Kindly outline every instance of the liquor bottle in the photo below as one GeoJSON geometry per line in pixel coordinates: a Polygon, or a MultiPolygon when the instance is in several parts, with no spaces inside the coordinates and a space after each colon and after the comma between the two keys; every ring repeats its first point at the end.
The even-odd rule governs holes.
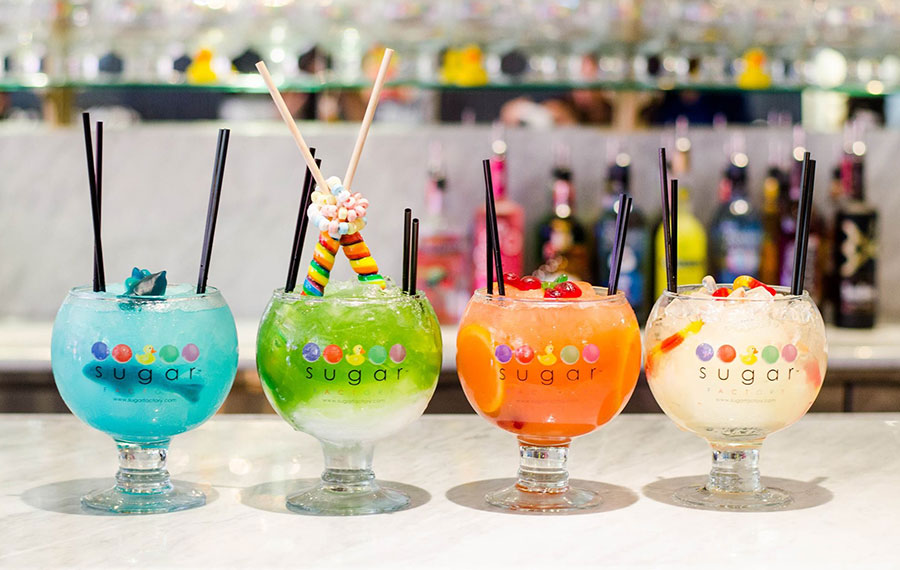
{"type": "Polygon", "coordinates": [[[747,194],[747,171],[748,157],[742,152],[734,152],[719,187],[720,204],[711,224],[709,247],[709,258],[712,271],[720,283],[731,283],[739,275],[756,275],[759,270],[759,259],[762,240],[762,228],[759,216],[752,207],[747,194]]]}
{"type": "Polygon", "coordinates": [[[784,174],[777,166],[771,164],[763,184],[763,204],[761,214],[762,236],[758,279],[767,284],[780,284],[783,265],[782,254],[783,250],[782,217],[782,211],[781,204],[785,193],[784,174]]]}
{"type": "Polygon", "coordinates": [[[876,228],[877,212],[865,200],[863,172],[864,150],[859,147],[857,153],[847,153],[842,162],[842,184],[845,195],[844,200],[836,214],[834,232],[835,291],[837,296],[834,306],[834,318],[836,326],[856,328],[870,328],[874,326],[877,299],[876,282],[877,238],[876,228]]]}
{"type": "Polygon", "coordinates": [[[585,228],[574,218],[574,207],[575,193],[569,161],[569,148],[563,145],[557,145],[555,153],[555,164],[552,171],[550,188],[552,200],[552,208],[539,225],[537,235],[537,258],[542,263],[535,275],[544,280],[552,279],[561,274],[567,274],[571,280],[590,280],[589,256],[585,228]]]}
{"type": "MultiPolygon", "coordinates": [[[[630,215],[622,257],[622,263],[619,274],[618,290],[623,291],[635,311],[639,321],[643,321],[648,314],[650,305],[652,260],[650,232],[643,213],[634,205],[630,215]]],[[[594,259],[595,273],[595,283],[599,285],[608,285],[615,235],[615,224],[618,207],[618,195],[629,190],[631,157],[625,153],[618,153],[614,161],[609,167],[605,192],[601,200],[601,215],[594,225],[595,253],[594,259]]]]}
{"type": "MultiPolygon", "coordinates": [[[[691,142],[687,134],[687,120],[681,117],[676,123],[675,150],[671,162],[671,178],[679,180],[679,193],[677,235],[677,285],[699,284],[707,272],[707,235],[704,226],[693,213],[689,187],[682,181],[689,175],[691,142]]],[[[655,292],[658,297],[667,286],[667,279],[665,261],[664,230],[661,222],[656,224],[655,245],[655,292]]]]}
{"type": "Polygon", "coordinates": [[[418,252],[417,288],[425,292],[441,324],[452,324],[458,322],[469,295],[466,285],[466,272],[459,270],[464,266],[465,258],[464,238],[462,232],[451,223],[444,212],[444,197],[446,190],[446,179],[440,143],[434,143],[431,148],[428,178],[425,193],[425,216],[421,225],[421,236],[418,252]]]}
{"type": "MultiPolygon", "coordinates": [[[[507,146],[500,128],[494,128],[493,155],[490,165],[495,199],[495,204],[502,263],[504,272],[521,274],[523,267],[524,231],[524,212],[521,206],[507,197],[507,185],[506,158],[507,146]]],[[[486,246],[485,211],[483,201],[480,201],[474,220],[474,237],[472,256],[475,288],[486,287],[486,246]]]]}
{"type": "MultiPolygon", "coordinates": [[[[781,263],[780,280],[781,284],[787,286],[791,284],[795,254],[796,224],[801,194],[802,174],[802,160],[806,150],[803,144],[802,131],[795,129],[795,144],[787,192],[782,199],[781,214],[781,263]]],[[[827,270],[830,240],[827,236],[826,222],[813,203],[811,214],[803,288],[808,291],[815,302],[820,306],[825,299],[827,270]]]]}

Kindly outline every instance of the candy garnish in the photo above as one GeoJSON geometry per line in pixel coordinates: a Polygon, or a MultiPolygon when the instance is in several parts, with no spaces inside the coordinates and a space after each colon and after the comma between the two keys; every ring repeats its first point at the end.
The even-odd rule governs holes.
{"type": "Polygon", "coordinates": [[[652,368],[657,358],[663,354],[669,352],[678,346],[682,344],[687,337],[700,331],[704,324],[702,320],[696,320],[691,322],[681,330],[661,341],[648,352],[645,366],[648,371],[652,368]]]}
{"type": "Polygon", "coordinates": [[[343,187],[341,180],[337,177],[331,177],[326,181],[331,189],[330,192],[317,186],[311,195],[311,202],[307,211],[310,222],[322,232],[327,232],[332,238],[337,239],[344,235],[353,234],[362,230],[366,224],[366,215],[369,202],[358,192],[352,193],[343,187]]]}
{"type": "Polygon", "coordinates": [[[582,296],[582,291],[580,287],[571,281],[564,281],[549,289],[545,290],[545,297],[554,298],[576,298],[582,296]]]}
{"type": "Polygon", "coordinates": [[[774,296],[776,293],[775,289],[765,284],[751,276],[745,275],[741,275],[734,279],[733,288],[736,289],[740,287],[744,287],[748,289],[753,289],[761,287],[774,296]]]}
{"type": "Polygon", "coordinates": [[[715,297],[725,298],[729,296],[731,292],[727,287],[721,287],[712,292],[712,296],[715,297]]]}
{"type": "Polygon", "coordinates": [[[524,290],[535,290],[541,288],[541,281],[537,278],[533,276],[527,275],[529,276],[523,276],[519,281],[518,288],[524,290]]]}
{"type": "Polygon", "coordinates": [[[123,296],[161,296],[165,295],[167,285],[166,270],[155,273],[151,273],[148,269],[140,269],[134,266],[131,276],[125,280],[125,291],[123,296]]]}

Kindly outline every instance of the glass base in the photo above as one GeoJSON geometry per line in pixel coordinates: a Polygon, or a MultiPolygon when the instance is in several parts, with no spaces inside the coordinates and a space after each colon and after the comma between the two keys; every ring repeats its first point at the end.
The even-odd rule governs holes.
{"type": "Polygon", "coordinates": [[[382,487],[373,479],[360,484],[336,484],[322,481],[315,487],[302,491],[287,498],[286,505],[289,510],[303,514],[330,516],[348,516],[378,514],[397,511],[408,507],[411,502],[407,495],[398,491],[382,487]]]}
{"type": "Polygon", "coordinates": [[[688,506],[719,510],[756,511],[777,510],[790,504],[794,501],[788,492],[775,488],[763,488],[757,491],[749,492],[719,492],[711,491],[704,487],[689,486],[676,490],[673,496],[679,502],[688,506]]]}
{"type": "Polygon", "coordinates": [[[497,507],[510,510],[528,512],[561,512],[570,510],[597,507],[602,501],[598,494],[588,490],[569,487],[559,492],[533,492],[522,490],[516,484],[504,489],[486,495],[485,500],[490,504],[497,507]]]}
{"type": "Polygon", "coordinates": [[[104,490],[94,491],[82,497],[82,505],[88,508],[111,513],[122,514],[150,514],[171,512],[189,509],[205,505],[206,497],[201,491],[191,488],[183,488],[170,485],[168,489],[159,492],[149,493],[131,493],[125,492],[117,486],[104,490]]]}

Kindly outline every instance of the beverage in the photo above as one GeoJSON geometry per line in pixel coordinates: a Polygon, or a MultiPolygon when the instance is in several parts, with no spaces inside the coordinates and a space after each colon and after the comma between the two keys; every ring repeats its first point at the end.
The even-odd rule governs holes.
{"type": "Polygon", "coordinates": [[[870,328],[874,326],[877,303],[876,274],[877,248],[877,211],[865,201],[864,172],[864,152],[846,154],[842,163],[842,185],[845,199],[841,204],[835,218],[834,263],[836,274],[834,317],[836,326],[856,328],[870,328]]]}
{"type": "Polygon", "coordinates": [[[483,289],[474,293],[461,321],[457,341],[457,369],[466,397],[480,415],[495,425],[518,436],[522,461],[517,485],[488,495],[488,502],[501,507],[520,510],[554,511],[595,505],[597,499],[591,492],[569,488],[565,464],[570,440],[604,425],[620,412],[633,392],[640,369],[641,344],[637,320],[623,293],[607,296],[604,289],[569,281],[551,283],[546,290],[534,277],[516,278],[507,278],[507,296],[487,295],[483,289]],[[576,298],[546,298],[547,291],[565,289],[576,298]]]}
{"type": "Polygon", "coordinates": [[[742,274],[758,274],[762,241],[762,226],[758,215],[752,206],[747,195],[747,156],[739,152],[734,154],[720,185],[720,204],[714,216],[710,231],[709,258],[711,268],[718,280],[724,282],[731,282],[742,274]]]}
{"type": "MultiPolygon", "coordinates": [[[[496,202],[498,232],[502,254],[503,269],[517,274],[522,272],[524,261],[524,210],[520,205],[507,197],[506,153],[507,149],[506,143],[499,134],[495,134],[495,139],[492,144],[494,155],[491,161],[491,173],[496,202]]],[[[486,249],[485,210],[483,204],[476,212],[473,229],[474,237],[472,255],[474,282],[475,288],[486,287],[486,249]]]]}
{"type": "Polygon", "coordinates": [[[59,392],[69,409],[85,423],[114,437],[119,448],[121,468],[116,487],[84,496],[85,506],[115,512],[163,512],[193,507],[206,502],[202,492],[173,487],[164,463],[170,438],[198,426],[211,417],[224,402],[236,374],[238,359],[236,330],[233,317],[221,294],[211,287],[205,294],[196,294],[192,285],[170,285],[162,296],[136,297],[127,293],[124,283],[109,284],[106,292],[95,292],[89,287],[72,288],[56,316],[51,342],[52,368],[59,392]]]}
{"type": "MultiPolygon", "coordinates": [[[[639,318],[643,318],[650,304],[650,290],[652,262],[650,231],[643,213],[635,206],[631,212],[622,259],[622,266],[620,271],[618,289],[624,292],[628,301],[633,307],[639,318]]],[[[602,199],[602,214],[593,227],[596,247],[595,266],[596,282],[601,283],[608,283],[615,235],[615,222],[618,206],[617,196],[623,192],[628,192],[630,181],[630,156],[624,153],[619,153],[608,171],[606,191],[602,199]]]]}
{"type": "Polygon", "coordinates": [[[645,367],[651,391],[662,409],[680,428],[706,438],[714,449],[714,464],[707,487],[679,489],[675,497],[688,504],[730,509],[763,509],[787,504],[791,497],[782,491],[762,488],[756,463],[759,449],[765,437],[798,421],[815,401],[826,371],[826,342],[821,315],[808,295],[790,295],[785,288],[767,286],[752,278],[741,275],[732,285],[714,285],[711,277],[704,279],[704,286],[679,287],[679,293],[664,292],[654,307],[646,328],[647,353],[645,367]]]}
{"type": "Polygon", "coordinates": [[[410,296],[391,286],[384,290],[360,283],[331,283],[324,297],[317,298],[276,290],[261,320],[258,337],[257,364],[263,388],[274,409],[293,427],[330,444],[345,445],[355,442],[372,442],[397,432],[422,414],[434,391],[440,370],[442,345],[439,325],[432,309],[422,295],[410,296]]]}
{"type": "Polygon", "coordinates": [[[590,273],[589,256],[584,227],[574,217],[575,193],[568,156],[568,147],[557,146],[556,164],[553,169],[551,185],[552,209],[538,226],[537,257],[540,261],[539,276],[546,279],[552,279],[561,274],[565,274],[576,280],[588,278],[590,273]]]}
{"type": "Polygon", "coordinates": [[[468,296],[466,282],[467,273],[461,270],[465,261],[464,238],[444,214],[444,195],[446,191],[446,179],[439,145],[432,145],[428,184],[425,197],[426,215],[422,225],[422,239],[419,246],[418,259],[419,266],[417,287],[425,292],[441,324],[455,324],[459,319],[468,296]]]}

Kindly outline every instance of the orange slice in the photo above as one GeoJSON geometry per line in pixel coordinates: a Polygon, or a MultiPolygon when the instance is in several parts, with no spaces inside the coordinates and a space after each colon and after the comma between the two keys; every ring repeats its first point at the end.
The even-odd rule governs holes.
{"type": "Polygon", "coordinates": [[[457,337],[457,368],[459,376],[473,400],[472,404],[486,415],[494,417],[499,412],[503,399],[503,384],[499,379],[494,367],[495,362],[493,353],[491,336],[488,330],[477,324],[470,324],[461,328],[457,337]]]}

